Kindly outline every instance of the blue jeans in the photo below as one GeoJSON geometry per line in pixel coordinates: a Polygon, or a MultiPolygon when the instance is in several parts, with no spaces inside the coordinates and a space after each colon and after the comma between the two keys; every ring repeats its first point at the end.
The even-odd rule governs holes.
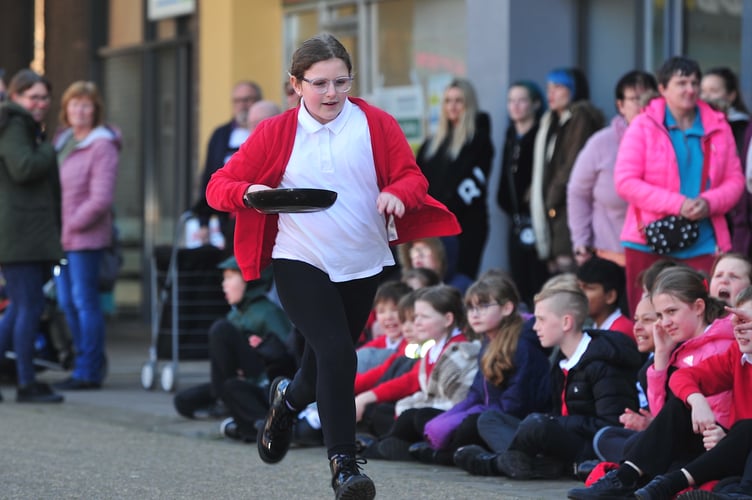
{"type": "Polygon", "coordinates": [[[102,372],[104,357],[105,325],[99,294],[99,268],[102,250],[66,251],[67,264],[61,266],[60,272],[55,278],[58,304],[64,312],[73,340],[76,356],[72,377],[78,380],[100,383],[102,378],[102,372]]]}
{"type": "Polygon", "coordinates": [[[17,382],[20,387],[35,382],[35,373],[33,362],[34,342],[39,330],[40,319],[45,307],[45,299],[43,290],[44,280],[49,274],[49,265],[45,263],[7,263],[2,265],[2,270],[6,283],[6,290],[10,303],[0,321],[0,351],[3,356],[6,351],[13,350],[16,355],[17,382]]]}

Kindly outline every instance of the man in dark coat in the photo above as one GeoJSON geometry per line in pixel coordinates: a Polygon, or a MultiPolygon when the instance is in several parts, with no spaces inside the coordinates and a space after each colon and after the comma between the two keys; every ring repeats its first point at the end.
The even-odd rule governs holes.
{"type": "Polygon", "coordinates": [[[253,81],[240,81],[233,87],[232,94],[233,119],[215,129],[211,136],[208,146],[201,183],[199,187],[198,199],[192,210],[199,218],[200,228],[197,237],[203,244],[208,244],[210,237],[208,225],[212,215],[217,215],[220,219],[220,224],[225,235],[225,241],[228,251],[228,255],[232,254],[232,226],[229,222],[228,214],[217,211],[209,207],[206,201],[206,187],[212,174],[224,165],[250,134],[248,119],[250,108],[263,98],[261,88],[253,81]]]}

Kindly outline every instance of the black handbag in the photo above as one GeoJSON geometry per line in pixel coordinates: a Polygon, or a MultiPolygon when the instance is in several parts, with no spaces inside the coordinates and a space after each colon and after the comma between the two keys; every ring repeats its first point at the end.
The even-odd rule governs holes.
{"type": "Polygon", "coordinates": [[[699,236],[699,227],[697,223],[679,215],[669,215],[647,224],[644,229],[647,243],[655,253],[662,255],[686,248],[694,244],[697,240],[699,236]]]}
{"type": "MultiPolygon", "coordinates": [[[[699,226],[696,221],[692,221],[680,215],[668,215],[649,223],[642,228],[646,238],[646,243],[655,254],[663,255],[687,248],[694,244],[699,238],[699,226]]],[[[703,167],[700,186],[700,194],[705,189],[708,178],[709,160],[710,152],[706,141],[704,149],[703,167]]],[[[643,226],[640,220],[640,210],[636,207],[636,213],[639,225],[643,226]]]]}

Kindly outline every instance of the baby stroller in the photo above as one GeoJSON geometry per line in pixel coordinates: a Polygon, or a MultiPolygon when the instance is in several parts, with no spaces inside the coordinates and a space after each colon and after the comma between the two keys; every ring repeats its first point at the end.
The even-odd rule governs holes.
{"type": "Polygon", "coordinates": [[[223,257],[223,252],[217,247],[206,245],[195,248],[182,248],[178,245],[184,224],[193,215],[187,211],[180,219],[173,246],[156,246],[151,259],[152,291],[151,315],[152,319],[152,334],[148,360],[141,369],[141,386],[148,391],[155,387],[159,360],[170,360],[161,369],[159,378],[161,388],[170,393],[177,388],[179,359],[190,360],[208,360],[208,331],[213,321],[226,315],[229,308],[222,291],[222,271],[217,267],[223,257]]]}

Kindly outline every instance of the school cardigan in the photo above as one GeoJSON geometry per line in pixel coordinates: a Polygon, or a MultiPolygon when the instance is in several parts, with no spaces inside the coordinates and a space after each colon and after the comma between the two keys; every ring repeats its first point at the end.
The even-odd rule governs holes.
{"type": "MultiPolygon", "coordinates": [[[[276,215],[266,215],[244,205],[243,197],[251,183],[277,187],[280,183],[291,154],[298,125],[297,109],[290,109],[280,115],[264,120],[226,165],[212,175],[206,193],[209,205],[218,210],[237,213],[234,243],[236,257],[246,281],[257,279],[261,270],[269,264],[278,228],[276,215]]],[[[461,232],[457,219],[444,205],[427,195],[428,184],[415,161],[413,153],[400,127],[392,116],[358,98],[350,98],[366,115],[370,134],[379,191],[391,193],[403,202],[407,213],[401,218],[394,217],[398,238],[389,243],[393,245],[420,238],[455,235],[461,232]]]]}
{"type": "MultiPolygon", "coordinates": [[[[742,359],[742,355],[738,343],[734,342],[726,352],[707,358],[697,365],[692,367],[679,369],[672,376],[669,383],[670,388],[677,397],[686,402],[688,397],[694,393],[700,393],[706,396],[718,394],[730,391],[734,396],[730,403],[730,414],[726,429],[739,420],[752,418],[752,400],[749,396],[752,392],[752,365],[747,361],[742,359]]],[[[718,422],[724,425],[720,420],[716,414],[718,422]]]]}
{"type": "Polygon", "coordinates": [[[478,369],[477,358],[480,348],[480,342],[457,342],[448,347],[439,357],[431,370],[429,363],[419,362],[419,374],[420,390],[397,401],[395,408],[395,414],[399,417],[405,410],[416,408],[432,408],[446,411],[464,399],[467,395],[478,369]]]}
{"type": "Polygon", "coordinates": [[[447,339],[446,343],[436,361],[432,364],[427,355],[420,360],[420,362],[414,364],[410,371],[396,378],[387,381],[376,386],[372,390],[376,396],[378,402],[395,402],[405,397],[413,394],[421,390],[421,377],[429,378],[432,371],[450,346],[458,342],[467,342],[467,338],[462,334],[458,334],[447,339]]]}

